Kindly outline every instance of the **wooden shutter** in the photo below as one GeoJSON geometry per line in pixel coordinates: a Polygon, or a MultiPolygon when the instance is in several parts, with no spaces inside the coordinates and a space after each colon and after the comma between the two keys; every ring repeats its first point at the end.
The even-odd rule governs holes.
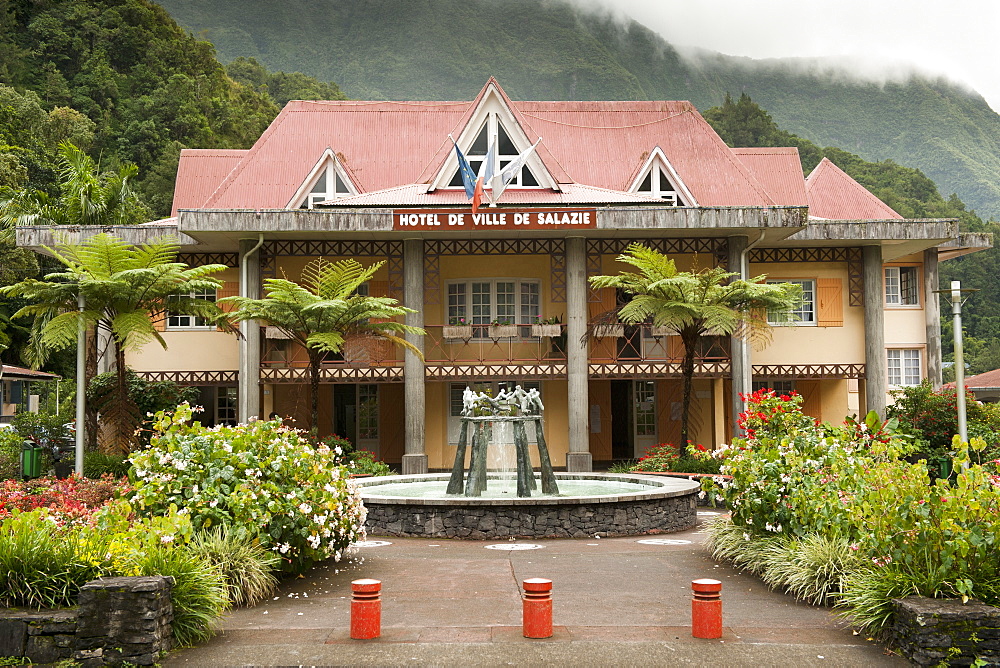
{"type": "MultiPolygon", "coordinates": [[[[598,407],[600,418],[600,431],[595,431],[596,425],[591,423],[588,428],[589,438],[589,450],[596,461],[611,461],[613,457],[612,446],[611,381],[603,380],[591,380],[588,384],[588,399],[591,411],[594,406],[598,407]]],[[[591,415],[589,409],[587,415],[591,415]]]]}
{"type": "MultiPolygon", "coordinates": [[[[607,317],[606,313],[617,310],[616,288],[601,288],[596,291],[601,301],[588,303],[589,320],[593,322],[599,316],[607,317]]],[[[617,337],[604,337],[600,338],[592,337],[590,347],[590,356],[594,359],[613,360],[617,358],[618,342],[617,337]]]]}
{"type": "Polygon", "coordinates": [[[150,317],[151,317],[153,324],[155,330],[161,332],[166,331],[167,325],[168,311],[161,311],[156,313],[152,313],[150,317]]]}
{"type": "Polygon", "coordinates": [[[817,419],[822,419],[821,410],[822,404],[820,386],[820,380],[797,380],[795,384],[795,390],[803,397],[802,410],[803,413],[817,419]]]}
{"type": "MultiPolygon", "coordinates": [[[[239,285],[238,281],[224,281],[223,286],[216,291],[217,299],[239,295],[239,285]]],[[[237,309],[233,303],[224,303],[219,305],[220,309],[225,312],[232,312],[237,309]]]]}
{"type": "Polygon", "coordinates": [[[369,281],[369,295],[372,297],[378,297],[383,298],[389,296],[389,288],[388,281],[369,281]]]}
{"type": "Polygon", "coordinates": [[[843,327],[843,280],[838,278],[818,278],[817,283],[817,325],[823,327],[843,327]]]}

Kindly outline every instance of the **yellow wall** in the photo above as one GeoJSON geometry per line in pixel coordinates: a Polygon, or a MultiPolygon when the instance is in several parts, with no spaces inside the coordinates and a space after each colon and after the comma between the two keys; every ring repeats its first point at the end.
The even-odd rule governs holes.
{"type": "Polygon", "coordinates": [[[165,350],[155,341],[148,344],[138,351],[127,351],[126,356],[126,363],[137,371],[225,371],[238,369],[238,341],[235,335],[213,330],[181,330],[160,332],[169,347],[165,350]]]}

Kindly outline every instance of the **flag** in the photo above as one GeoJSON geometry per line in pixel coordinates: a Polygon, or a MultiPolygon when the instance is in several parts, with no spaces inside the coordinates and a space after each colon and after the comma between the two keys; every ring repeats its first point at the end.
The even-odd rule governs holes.
{"type": "MultiPolygon", "coordinates": [[[[477,214],[477,210],[482,201],[485,188],[492,187],[492,181],[494,180],[496,160],[496,144],[494,140],[490,145],[485,158],[481,164],[479,172],[475,184],[472,206],[472,212],[477,214]]],[[[491,196],[491,204],[495,203],[491,196]]]]}
{"type": "Polygon", "coordinates": [[[500,196],[506,188],[517,176],[526,163],[531,154],[540,142],[540,137],[536,142],[520,154],[500,171],[499,178],[495,178],[492,190],[492,197],[494,202],[498,200],[500,196]]]}
{"type": "Polygon", "coordinates": [[[449,136],[453,142],[457,156],[459,173],[461,176],[464,188],[468,198],[473,198],[475,189],[476,176],[467,160],[450,134],[449,136]]]}

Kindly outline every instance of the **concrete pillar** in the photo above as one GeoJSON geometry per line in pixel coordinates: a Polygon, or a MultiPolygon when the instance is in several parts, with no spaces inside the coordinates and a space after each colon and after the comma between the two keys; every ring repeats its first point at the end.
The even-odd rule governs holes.
{"type": "MultiPolygon", "coordinates": [[[[428,472],[425,436],[425,370],[423,361],[411,351],[405,350],[404,357],[405,441],[402,468],[402,474],[419,474],[428,472]]],[[[403,241],[403,305],[416,311],[405,315],[405,324],[416,327],[424,327],[424,243],[422,239],[408,239],[403,241]]],[[[424,337],[407,333],[404,338],[424,352],[424,337]]]]}
{"type": "Polygon", "coordinates": [[[942,375],[941,330],[939,296],[935,291],[939,289],[938,255],[936,247],[924,251],[924,310],[926,329],[926,343],[927,377],[935,390],[940,388],[943,382],[942,375]]]}
{"type": "MultiPolygon", "coordinates": [[[[239,422],[246,422],[253,418],[260,417],[261,396],[260,377],[261,345],[261,331],[258,321],[245,321],[239,324],[242,337],[239,342],[238,411],[239,422]]],[[[260,299],[262,282],[258,239],[240,239],[239,244],[240,270],[240,295],[247,298],[260,299]]]]}
{"type": "MultiPolygon", "coordinates": [[[[746,339],[736,336],[731,336],[731,373],[732,379],[730,399],[731,409],[731,427],[733,436],[742,436],[742,432],[737,425],[738,419],[744,408],[744,403],[740,396],[750,394],[752,390],[752,370],[750,356],[750,348],[746,339]]],[[[728,238],[728,260],[729,270],[733,272],[739,272],[739,277],[744,279],[748,278],[748,260],[744,253],[748,244],[748,236],[733,236],[728,238]]]]}
{"type": "Polygon", "coordinates": [[[868,411],[874,410],[884,419],[887,400],[887,365],[885,343],[883,271],[881,246],[863,246],[864,317],[865,355],[866,364],[865,403],[868,411]]]}
{"type": "Polygon", "coordinates": [[[566,238],[566,263],[567,353],[569,436],[569,448],[566,461],[567,472],[592,472],[592,456],[589,450],[588,345],[583,339],[586,332],[588,312],[587,303],[588,288],[586,270],[586,239],[581,237],[566,238]]]}

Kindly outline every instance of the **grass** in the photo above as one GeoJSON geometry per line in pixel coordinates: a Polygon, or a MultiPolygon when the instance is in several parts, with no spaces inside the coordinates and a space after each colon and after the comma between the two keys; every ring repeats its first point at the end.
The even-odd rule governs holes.
{"type": "Polygon", "coordinates": [[[264,549],[256,539],[236,535],[223,526],[212,530],[198,533],[192,541],[190,548],[196,553],[207,559],[217,567],[227,585],[228,597],[231,603],[236,606],[251,606],[270,596],[277,586],[278,582],[274,572],[279,562],[277,555],[264,549]]]}

